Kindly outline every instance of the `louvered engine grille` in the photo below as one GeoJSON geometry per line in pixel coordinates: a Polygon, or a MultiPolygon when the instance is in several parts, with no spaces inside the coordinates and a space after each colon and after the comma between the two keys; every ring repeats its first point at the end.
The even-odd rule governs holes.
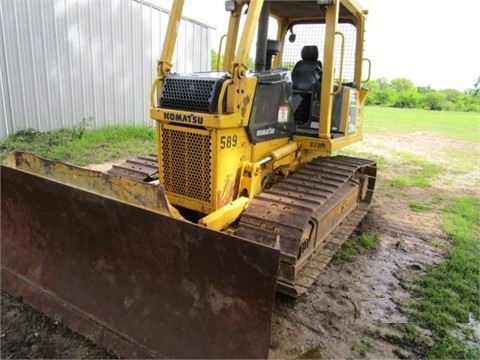
{"type": "Polygon", "coordinates": [[[213,113],[217,112],[217,103],[222,84],[226,79],[210,78],[182,77],[176,76],[167,76],[164,80],[163,88],[160,100],[160,106],[163,108],[186,111],[208,113],[213,113]]]}
{"type": "Polygon", "coordinates": [[[198,200],[211,203],[212,170],[211,166],[212,158],[212,139],[210,133],[207,131],[200,133],[181,130],[175,130],[163,127],[162,130],[162,152],[163,168],[162,174],[164,188],[168,192],[198,200]]]}

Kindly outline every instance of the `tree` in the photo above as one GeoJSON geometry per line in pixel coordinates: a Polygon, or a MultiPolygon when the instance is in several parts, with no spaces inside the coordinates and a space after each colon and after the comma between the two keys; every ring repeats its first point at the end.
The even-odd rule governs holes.
{"type": "Polygon", "coordinates": [[[220,56],[220,62],[217,61],[219,61],[219,57],[217,52],[216,51],[212,49],[211,52],[211,70],[216,71],[217,69],[217,64],[218,66],[218,70],[221,70],[223,65],[223,56],[220,56]]]}
{"type": "Polygon", "coordinates": [[[385,78],[379,78],[381,79],[372,80],[367,83],[367,87],[369,90],[369,94],[366,100],[366,105],[391,105],[394,101],[395,95],[392,89],[390,82],[385,78]]]}
{"type": "Polygon", "coordinates": [[[393,105],[394,107],[403,108],[415,108],[418,106],[419,102],[419,97],[416,91],[414,90],[406,90],[399,92],[395,101],[393,105]]]}
{"type": "Polygon", "coordinates": [[[424,109],[433,110],[442,110],[446,97],[446,95],[440,91],[435,91],[431,90],[433,91],[426,92],[421,95],[419,99],[421,104],[424,109]]]}
{"type": "Polygon", "coordinates": [[[375,105],[390,106],[404,108],[419,108],[431,110],[456,111],[467,111],[480,112],[480,76],[474,88],[462,92],[456,89],[433,90],[430,86],[415,87],[411,80],[403,78],[398,78],[390,81],[384,78],[369,81],[365,86],[370,90],[365,103],[367,105],[375,105]]]}
{"type": "MultiPolygon", "coordinates": [[[[211,64],[210,68],[212,71],[221,70],[223,69],[223,55],[220,56],[220,62],[218,53],[214,50],[212,48],[211,53],[211,64]]],[[[246,64],[248,69],[254,69],[254,63],[253,59],[249,57],[247,60],[247,64],[246,64]]]]}
{"type": "Polygon", "coordinates": [[[416,91],[415,88],[414,84],[411,80],[404,78],[396,78],[398,79],[394,79],[391,81],[391,85],[394,90],[398,92],[407,91],[416,91]]]}

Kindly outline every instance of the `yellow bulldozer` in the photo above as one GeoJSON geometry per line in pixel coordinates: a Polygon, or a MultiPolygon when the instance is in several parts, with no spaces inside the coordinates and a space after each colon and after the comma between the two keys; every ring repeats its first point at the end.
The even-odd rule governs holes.
{"type": "Polygon", "coordinates": [[[340,149],[362,139],[363,107],[368,90],[361,85],[369,78],[370,61],[363,56],[366,13],[354,0],[321,0],[287,1],[241,0],[225,1],[225,11],[229,18],[228,33],[220,40],[218,69],[203,73],[177,74],[172,61],[184,0],[173,1],[164,43],[150,95],[150,114],[156,125],[158,154],[134,158],[103,173],[45,159],[26,153],[16,153],[16,167],[1,167],[2,288],[83,335],[125,357],[212,358],[268,358],[271,319],[276,291],[294,297],[305,294],[334,254],[366,214],[372,200],[377,167],[372,160],[332,155],[340,149]],[[254,52],[254,67],[246,65],[254,52]]]}

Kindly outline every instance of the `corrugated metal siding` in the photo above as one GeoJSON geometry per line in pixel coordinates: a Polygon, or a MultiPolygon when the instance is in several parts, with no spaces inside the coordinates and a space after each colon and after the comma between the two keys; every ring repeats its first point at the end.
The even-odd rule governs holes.
{"type": "MultiPolygon", "coordinates": [[[[94,127],[110,124],[150,124],[148,99],[151,83],[156,75],[156,61],[159,57],[168,20],[168,12],[145,1],[133,0],[1,0],[0,5],[0,117],[0,139],[20,129],[30,128],[45,130],[78,125],[85,119],[94,127]]],[[[208,71],[210,67],[211,30],[208,26],[186,18],[181,21],[174,59],[174,72],[208,71]]]]}
{"type": "Polygon", "coordinates": [[[0,139],[1,139],[2,134],[7,134],[13,130],[7,127],[12,125],[5,120],[11,118],[10,104],[10,100],[9,93],[5,90],[8,86],[8,82],[5,58],[4,35],[4,28],[3,23],[2,16],[0,16],[0,139]]]}

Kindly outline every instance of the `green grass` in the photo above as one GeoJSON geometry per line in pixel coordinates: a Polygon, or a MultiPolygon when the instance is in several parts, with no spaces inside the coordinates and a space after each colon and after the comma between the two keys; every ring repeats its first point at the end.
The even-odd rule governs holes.
{"type": "Polygon", "coordinates": [[[438,248],[444,247],[444,242],[441,240],[437,238],[435,238],[430,240],[430,243],[433,247],[438,248]]]}
{"type": "Polygon", "coordinates": [[[410,183],[408,178],[402,175],[392,179],[387,182],[387,185],[391,187],[396,187],[401,188],[409,186],[410,183]]]}
{"type": "Polygon", "coordinates": [[[400,359],[416,358],[426,353],[431,346],[432,341],[426,335],[419,333],[420,329],[414,324],[406,322],[407,323],[399,323],[389,324],[378,322],[374,328],[369,330],[370,335],[376,338],[382,338],[397,346],[393,351],[400,359]]]}
{"type": "Polygon", "coordinates": [[[414,186],[412,187],[428,188],[432,186],[432,182],[434,179],[437,172],[435,165],[431,164],[433,167],[425,168],[420,168],[419,170],[415,170],[409,174],[399,176],[392,179],[387,182],[387,185],[393,187],[397,187],[401,188],[414,186]]]}
{"type": "Polygon", "coordinates": [[[375,134],[379,133],[383,134],[400,133],[427,132],[470,141],[480,141],[480,113],[468,112],[432,111],[416,109],[403,109],[373,106],[369,106],[365,108],[365,125],[364,132],[368,134],[375,134]]]}
{"type": "Polygon", "coordinates": [[[432,209],[431,205],[426,203],[414,201],[410,201],[408,204],[411,210],[415,212],[423,212],[428,211],[432,209]]]}
{"type": "Polygon", "coordinates": [[[451,159],[450,167],[452,171],[459,173],[467,173],[471,171],[475,168],[480,172],[480,145],[480,139],[476,145],[470,146],[466,146],[460,149],[456,148],[448,149],[447,155],[449,159],[451,159]]]}
{"type": "Polygon", "coordinates": [[[397,155],[400,159],[400,163],[396,165],[398,168],[407,169],[412,168],[403,175],[393,178],[386,184],[393,187],[403,187],[412,186],[424,188],[432,187],[432,182],[436,176],[442,173],[443,169],[437,164],[431,163],[409,153],[403,152],[397,152],[397,155]]]}
{"type": "Polygon", "coordinates": [[[414,294],[418,300],[407,309],[412,321],[432,332],[434,342],[425,355],[429,358],[456,359],[480,359],[480,349],[471,329],[461,324],[468,324],[471,315],[480,320],[480,252],[479,229],[480,199],[473,196],[458,196],[447,206],[441,212],[445,230],[452,238],[452,246],[445,261],[437,265],[431,266],[427,269],[426,274],[415,280],[413,284],[414,294]],[[476,341],[477,347],[473,346],[476,341]]]}
{"type": "Polygon", "coordinates": [[[360,234],[349,239],[335,254],[333,260],[337,263],[341,263],[348,262],[352,261],[355,257],[361,254],[364,254],[373,249],[374,249],[379,242],[380,238],[378,234],[360,234]]]}
{"type": "MultiPolygon", "coordinates": [[[[380,175],[386,170],[392,170],[397,175],[381,185],[381,187],[404,188],[412,186],[423,188],[431,188],[439,176],[451,171],[456,174],[467,174],[472,172],[475,168],[480,169],[479,159],[480,155],[480,113],[452,112],[441,112],[413,109],[401,109],[369,106],[365,108],[365,119],[364,132],[372,138],[371,142],[364,141],[341,150],[343,154],[373,159],[377,160],[380,175]],[[425,149],[436,154],[433,160],[425,161],[420,154],[410,152],[408,143],[402,148],[392,149],[387,146],[376,144],[374,140],[376,134],[384,137],[389,135],[417,133],[420,132],[425,133],[427,138],[431,133],[446,141],[445,146],[441,145],[439,149],[425,149]],[[394,156],[383,155],[383,152],[394,156]]],[[[415,135],[415,141],[421,141],[421,136],[415,135]]],[[[480,180],[476,180],[476,185],[480,184],[480,180]]]]}
{"type": "MultiPolygon", "coordinates": [[[[394,173],[394,177],[378,185],[386,191],[395,194],[402,201],[406,201],[412,212],[435,212],[440,214],[446,232],[451,240],[432,238],[429,242],[435,248],[441,248],[446,254],[445,260],[436,265],[431,266],[414,280],[403,280],[403,287],[412,292],[413,300],[400,306],[412,323],[393,327],[392,343],[398,346],[396,354],[400,357],[406,356],[420,358],[461,359],[480,359],[480,346],[469,321],[472,317],[478,321],[480,316],[480,199],[476,196],[457,196],[438,190],[433,196],[428,191],[430,198],[419,200],[418,195],[408,195],[408,187],[434,188],[442,175],[449,175],[470,174],[480,166],[480,113],[441,112],[373,107],[366,107],[365,112],[365,133],[374,135],[407,134],[420,132],[437,134],[448,142],[444,148],[424,150],[437,153],[428,160],[421,155],[408,152],[408,143],[404,149],[384,149],[391,155],[384,164],[386,172],[394,173]]],[[[347,242],[342,257],[348,260],[355,251],[355,245],[347,242]]],[[[354,146],[362,152],[379,152],[365,142],[354,146]]],[[[480,179],[464,178],[473,187],[480,186],[480,179]]],[[[349,149],[349,155],[357,155],[349,149]]]]}
{"type": "Polygon", "coordinates": [[[367,337],[363,337],[362,339],[357,339],[359,338],[355,337],[354,342],[352,346],[352,350],[354,353],[359,355],[360,357],[365,358],[367,355],[373,344],[372,339],[371,339],[367,337]]]}
{"type": "Polygon", "coordinates": [[[331,155],[336,155],[341,154],[346,156],[350,156],[367,159],[370,159],[376,162],[378,172],[379,171],[383,171],[388,165],[388,164],[384,156],[377,154],[375,154],[369,151],[362,151],[357,149],[359,148],[355,148],[347,147],[348,148],[344,148],[337,152],[335,152],[331,155]]]}
{"type": "Polygon", "coordinates": [[[40,156],[53,160],[64,161],[81,166],[93,163],[101,163],[109,160],[147,154],[156,152],[155,133],[153,127],[142,126],[109,126],[95,130],[87,129],[81,127],[71,130],[62,129],[45,132],[40,132],[32,129],[22,130],[0,142],[0,160],[4,161],[15,150],[32,152],[40,156]]]}

